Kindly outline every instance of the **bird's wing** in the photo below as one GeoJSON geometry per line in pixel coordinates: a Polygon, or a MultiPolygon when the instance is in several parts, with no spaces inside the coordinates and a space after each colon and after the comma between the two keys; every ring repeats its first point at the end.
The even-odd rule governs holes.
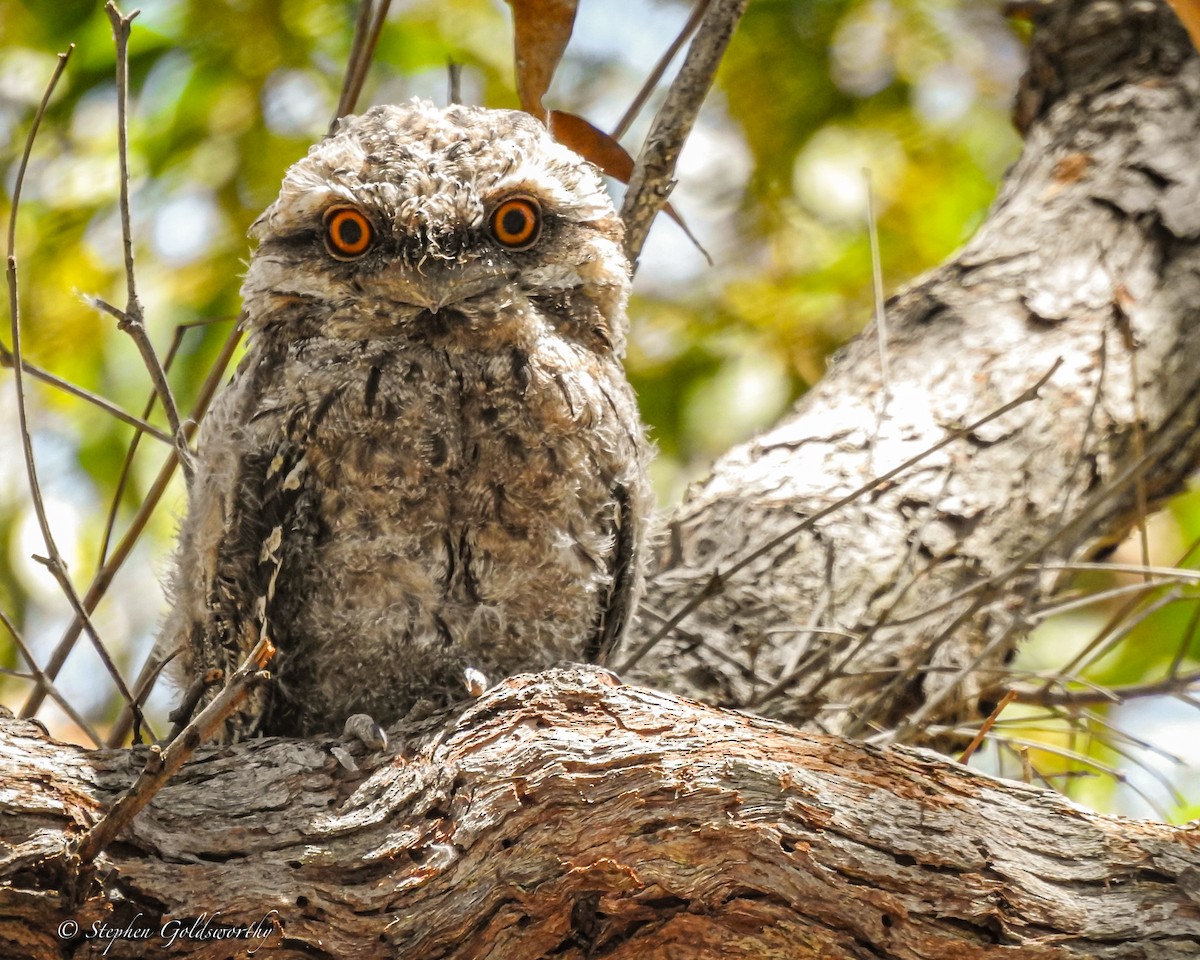
{"type": "MultiPolygon", "coordinates": [[[[158,641],[163,653],[179,649],[181,677],[194,688],[211,670],[219,669],[227,679],[264,635],[281,650],[269,667],[275,673],[286,659],[287,631],[304,588],[295,582],[316,536],[317,514],[307,455],[309,437],[306,407],[279,403],[277,385],[283,357],[261,345],[251,350],[205,421],[187,519],[181,531],[173,583],[174,604],[158,641]]],[[[259,729],[270,707],[276,684],[257,687],[225,724],[224,740],[243,739],[259,729]]],[[[215,696],[220,687],[204,688],[201,703],[215,696]]]]}
{"type": "MultiPolygon", "coordinates": [[[[244,455],[238,463],[222,532],[217,544],[207,585],[205,636],[194,638],[193,648],[207,651],[200,668],[221,667],[227,678],[263,636],[271,640],[280,651],[271,667],[275,670],[286,657],[287,631],[293,612],[289,608],[303,594],[291,580],[301,565],[296,562],[311,546],[315,532],[315,510],[304,445],[283,437],[271,446],[244,455]],[[279,590],[281,582],[287,582],[287,589],[279,590]]],[[[241,739],[254,734],[271,707],[273,686],[257,688],[225,725],[228,739],[241,739]]]]}
{"type": "Polygon", "coordinates": [[[602,663],[621,637],[631,616],[636,598],[637,575],[636,552],[637,532],[635,526],[637,520],[632,509],[628,489],[620,482],[613,488],[611,525],[614,544],[609,555],[609,586],[604,593],[591,638],[585,652],[588,662],[602,663]]]}

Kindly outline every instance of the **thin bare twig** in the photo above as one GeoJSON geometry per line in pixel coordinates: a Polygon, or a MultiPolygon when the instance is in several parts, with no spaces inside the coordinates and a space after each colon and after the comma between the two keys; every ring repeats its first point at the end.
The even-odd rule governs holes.
{"type": "MultiPolygon", "coordinates": [[[[178,646],[155,663],[152,656],[146,663],[152,664],[151,669],[142,671],[132,689],[134,700],[139,707],[143,707],[148,696],[162,673],[182,651],[182,646],[178,646]]],[[[136,722],[137,718],[127,705],[118,718],[118,725],[126,716],[133,726],[132,735],[132,743],[144,743],[140,726],[136,722]]],[[[113,742],[116,726],[110,730],[109,746],[119,746],[124,733],[113,742]]],[[[180,731],[173,726],[167,737],[168,742],[176,737],[180,731]]],[[[167,719],[173,722],[173,715],[169,714],[167,719]]]]}
{"type": "Polygon", "coordinates": [[[880,249],[872,184],[869,170],[864,168],[862,172],[866,196],[866,214],[872,271],[875,327],[879,357],[880,377],[880,389],[877,395],[876,425],[867,447],[867,473],[874,473],[874,455],[883,426],[892,391],[888,353],[888,336],[880,249]]]}
{"type": "Polygon", "coordinates": [[[1040,682],[1050,680],[1061,689],[1066,689],[1067,685],[1074,684],[1103,696],[1111,696],[1110,687],[1080,674],[1074,675],[1055,670],[1033,672],[1029,671],[1009,670],[1006,675],[999,678],[1010,686],[1020,686],[1027,677],[1031,683],[1035,680],[1040,682]]]}
{"type": "Polygon", "coordinates": [[[1197,630],[1200,625],[1200,605],[1198,605],[1189,619],[1188,626],[1183,632],[1169,668],[1166,672],[1168,677],[1176,677],[1184,659],[1192,646],[1197,630]]]}
{"type": "Polygon", "coordinates": [[[1134,594],[1139,596],[1151,592],[1164,584],[1176,581],[1163,579],[1128,584],[1092,593],[1070,593],[1063,599],[1050,602],[1031,611],[1028,618],[1031,623],[1039,623],[1060,615],[1100,603],[1134,594]]]}
{"type": "MultiPolygon", "coordinates": [[[[23,359],[22,368],[24,372],[47,384],[94,405],[115,418],[133,427],[140,433],[144,433],[170,445],[174,444],[172,438],[165,432],[149,423],[143,418],[136,417],[105,398],[77,386],[23,359]]],[[[0,343],[0,367],[12,367],[15,362],[13,355],[4,345],[0,343]]]]}
{"type": "MultiPolygon", "coordinates": [[[[1131,745],[1144,752],[1151,753],[1175,765],[1181,765],[1185,762],[1180,756],[1165,749],[1145,738],[1140,737],[1117,725],[1102,713],[1086,709],[1083,713],[1083,718],[1088,724],[1102,729],[1112,737],[1105,737],[1104,743],[1116,751],[1121,751],[1114,745],[1118,742],[1131,745]]],[[[1163,781],[1168,790],[1176,789],[1168,781],[1163,781]]],[[[1098,733],[1093,735],[1100,737],[1098,733]]]]}
{"type": "Polygon", "coordinates": [[[262,672],[266,664],[274,655],[276,649],[264,636],[247,656],[221,691],[188,725],[180,735],[164,748],[156,744],[151,747],[144,768],[135,783],[117,800],[106,814],[80,838],[72,852],[80,868],[88,866],[152,798],[204,741],[209,739],[246,698],[252,685],[268,678],[262,672]]]}
{"type": "Polygon", "coordinates": [[[621,218],[625,227],[624,247],[627,258],[636,270],[637,261],[654,217],[666,202],[673,185],[672,179],[678,155],[693,126],[735,28],[749,0],[712,0],[701,21],[679,72],[670,87],[635,164],[621,210],[621,218]]]}
{"type": "MultiPolygon", "coordinates": [[[[140,445],[140,434],[134,434],[128,448],[114,490],[101,539],[98,566],[102,567],[107,557],[121,499],[132,470],[133,462],[140,445]]],[[[169,372],[187,331],[195,327],[206,325],[212,321],[202,321],[197,323],[177,325],[163,363],[165,371],[169,372]]],[[[153,389],[143,409],[142,419],[150,417],[157,395],[153,389]]]]}
{"type": "Polygon", "coordinates": [[[1015,687],[1022,703],[1043,706],[1081,706],[1125,703],[1131,700],[1155,696],[1169,696],[1185,691],[1190,687],[1200,685],[1200,670],[1176,676],[1169,676],[1156,681],[1118,686],[1095,690],[1072,690],[1057,688],[1040,688],[1022,685],[1015,687]]]}
{"type": "Polygon", "coordinates": [[[373,4],[372,0],[362,0],[359,10],[338,102],[329,130],[330,135],[341,117],[353,111],[361,90],[361,80],[357,77],[360,62],[364,59],[364,52],[370,34],[373,4]]]}
{"type": "MultiPolygon", "coordinates": [[[[1101,761],[1086,754],[1050,742],[1034,740],[997,733],[996,737],[999,741],[1012,745],[1018,745],[1034,751],[1040,751],[1050,755],[1072,760],[1095,769],[1119,782],[1125,783],[1127,776],[1122,771],[1105,764],[1101,761]]],[[[1060,734],[1064,731],[1060,729],[1049,731],[1060,734]]]]}
{"type": "Polygon", "coordinates": [[[1136,613],[1118,623],[1103,645],[1093,649],[1088,660],[1082,663],[1083,668],[1100,660],[1127,638],[1132,632],[1156,613],[1186,599],[1193,601],[1200,598],[1192,597],[1185,598],[1180,588],[1175,587],[1156,597],[1138,609],[1136,613]]]}
{"type": "MultiPolygon", "coordinates": [[[[1062,672],[1069,673],[1077,671],[1081,666],[1094,661],[1129,632],[1129,618],[1144,598],[1139,595],[1131,598],[1116,611],[1101,628],[1093,639],[1062,668],[1062,672]]],[[[1133,623],[1141,622],[1148,615],[1163,606],[1161,596],[1151,606],[1150,610],[1143,609],[1133,623]]],[[[1049,679],[1042,688],[1047,692],[1052,688],[1054,681],[1049,679]]]]}
{"type": "MultiPolygon", "coordinates": [[[[903,742],[910,733],[924,729],[927,720],[939,706],[953,695],[961,682],[974,672],[1026,625],[1019,610],[1014,612],[1006,628],[993,638],[967,663],[956,669],[954,676],[935,693],[928,696],[894,729],[883,731],[871,739],[875,742],[903,742]]],[[[971,604],[937,634],[923,649],[922,656],[926,659],[951,637],[987,603],[990,594],[982,591],[971,604]]],[[[898,687],[916,678],[917,672],[910,666],[899,673],[880,698],[885,699],[898,687]]],[[[988,580],[997,588],[1008,581],[1020,567],[1014,564],[1000,574],[988,580]]],[[[861,725],[847,727],[848,735],[855,736],[862,732],[861,725]]],[[[1039,553],[1046,547],[1039,545],[1039,553]]],[[[1046,543],[1054,542],[1047,537],[1046,543]]]]}
{"type": "MultiPolygon", "coordinates": [[[[173,724],[166,738],[166,743],[171,743],[181,735],[191,721],[196,709],[206,690],[222,680],[223,670],[215,667],[194,679],[189,685],[178,705],[168,715],[168,720],[173,724]]],[[[163,662],[164,667],[169,658],[163,662]]]]}
{"type": "Polygon", "coordinates": [[[647,77],[638,93],[611,133],[613,140],[619,140],[628,130],[661,80],[667,69],[684,43],[695,31],[712,0],[698,0],[695,6],[683,27],[647,77]]]}
{"type": "Polygon", "coordinates": [[[1078,451],[1063,487],[1064,492],[1055,526],[1065,528],[1065,520],[1072,501],[1072,494],[1076,479],[1084,467],[1089,444],[1095,425],[1098,408],[1103,397],[1107,374],[1108,354],[1108,340],[1107,331],[1102,328],[1100,332],[1100,340],[1098,352],[1098,369],[1095,388],[1084,423],[1084,429],[1078,445],[1078,451]]]}
{"type": "Polygon", "coordinates": [[[6,249],[7,263],[6,277],[8,290],[14,378],[19,426],[27,476],[36,514],[48,552],[56,557],[58,553],[49,525],[33,456],[24,387],[24,366],[21,349],[17,259],[15,249],[15,231],[24,181],[34,142],[49,101],[74,48],[72,43],[66,52],[57,55],[57,63],[42,99],[35,113],[16,175],[8,224],[6,249]]]}
{"type": "Polygon", "coordinates": [[[868,239],[870,247],[873,287],[874,311],[879,350],[881,382],[880,420],[889,400],[891,391],[884,288],[882,274],[881,256],[874,199],[874,193],[869,170],[864,169],[863,174],[866,190],[868,239]]]}
{"type": "MultiPolygon", "coordinates": [[[[1081,570],[1098,570],[1141,574],[1147,583],[1153,575],[1162,577],[1165,583],[1200,582],[1200,573],[1181,568],[1182,564],[1188,562],[1200,547],[1200,537],[1189,545],[1177,562],[1177,566],[1165,568],[1142,565],[1073,562],[1055,565],[1044,564],[1044,569],[1081,570]]],[[[1063,672],[1073,672],[1092,655],[1110,634],[1121,626],[1143,598],[1140,593],[1125,603],[1111,616],[1092,641],[1063,668],[1063,672]]],[[[1053,686],[1054,680],[1047,680],[1041,689],[1043,695],[1049,694],[1053,686]]],[[[1182,658],[1177,654],[1170,672],[1177,670],[1182,658]]],[[[1191,621],[1193,631],[1200,613],[1199,609],[1191,621]]]]}
{"type": "Polygon", "coordinates": [[[855,639],[852,635],[842,631],[821,629],[818,625],[825,613],[832,594],[832,590],[826,589],[810,613],[809,618],[792,643],[794,651],[776,680],[751,698],[746,705],[749,709],[756,709],[784,691],[811,671],[819,660],[827,660],[832,654],[827,646],[809,650],[808,646],[816,635],[832,636],[841,639],[855,639]]]}
{"type": "MultiPolygon", "coordinates": [[[[14,377],[21,442],[27,478],[36,516],[48,556],[33,558],[48,568],[74,609],[106,669],[120,690],[127,693],[123,679],[82,607],[79,598],[67,573],[67,567],[52,533],[36,469],[24,389],[24,367],[21,347],[18,272],[15,244],[16,226],[24,180],[37,133],[51,97],[74,46],[70,45],[66,52],[58,55],[58,62],[35,114],[19,165],[14,187],[7,234],[7,273],[14,377]]],[[[39,680],[38,690],[46,689],[39,680]]]]}
{"type": "MultiPolygon", "coordinates": [[[[1154,450],[1144,453],[1108,484],[1077,518],[1059,524],[1016,561],[997,573],[972,585],[916,615],[892,621],[891,626],[896,627],[914,623],[967,598],[974,597],[973,601],[926,646],[925,658],[981,609],[996,590],[1024,567],[1037,561],[1031,569],[1037,571],[1055,570],[1062,566],[1041,561],[1049,545],[1058,541],[1070,526],[1093,514],[1101,504],[1139,477],[1154,450]]],[[[872,741],[901,739],[915,729],[920,729],[922,723],[954,690],[953,682],[928,699],[896,729],[880,732],[872,741]]],[[[958,671],[957,682],[977,668],[982,660],[1026,624],[1015,616],[1003,633],[992,640],[982,654],[958,671]]],[[[888,698],[917,675],[916,666],[897,673],[877,698],[877,702],[887,702],[888,698]]],[[[1136,604],[1131,601],[1109,624],[1101,634],[1084,652],[1094,650],[1136,604]]],[[[862,735],[867,726],[867,718],[860,717],[855,725],[848,726],[844,732],[851,736],[862,735]]],[[[1177,593],[1167,599],[1158,601],[1139,620],[1175,599],[1177,593]]],[[[1186,579],[1188,575],[1200,579],[1200,575],[1189,570],[1174,579],[1186,579]]],[[[885,622],[881,617],[868,634],[885,622]]],[[[1164,442],[1161,437],[1155,440],[1155,449],[1164,442]]],[[[1083,659],[1081,655],[1072,662],[1072,667],[1083,659]]],[[[1118,641],[1112,640],[1103,649],[1107,649],[1118,641]]],[[[841,664],[850,662],[847,656],[841,664]]],[[[1137,567],[1139,573],[1146,568],[1137,567]]]]}
{"type": "MultiPolygon", "coordinates": [[[[928,697],[900,724],[871,738],[871,742],[901,742],[913,731],[922,729],[924,722],[954,691],[957,684],[961,682],[1012,636],[1028,626],[1020,611],[1014,611],[1010,622],[1003,632],[992,638],[976,656],[957,670],[954,679],[933,695],[928,697]]],[[[981,593],[974,602],[939,633],[926,647],[924,653],[925,658],[952,635],[986,603],[986,594],[981,593]]],[[[1109,640],[1102,649],[1109,649],[1124,638],[1135,626],[1153,613],[1179,599],[1176,592],[1159,599],[1141,612],[1137,618],[1124,624],[1124,629],[1109,640]]],[[[988,580],[994,588],[1007,581],[1024,564],[1018,561],[988,580]]],[[[911,679],[915,674],[911,667],[893,681],[892,687],[911,679]]],[[[847,731],[848,735],[855,736],[862,731],[850,727],[847,731]]],[[[1022,559],[1028,563],[1032,551],[1028,551],[1022,559]]],[[[1042,542],[1054,543],[1053,533],[1042,542]]]]}
{"type": "MultiPolygon", "coordinates": [[[[1128,464],[1097,493],[1089,504],[1073,519],[1056,527],[1041,542],[1045,544],[1066,538],[1071,528],[1087,523],[1103,504],[1126,488],[1174,439],[1165,432],[1156,437],[1143,457],[1128,464]]],[[[1147,570],[1154,574],[1181,580],[1200,579],[1200,572],[1170,568],[1091,562],[1052,562],[1036,561],[1039,553],[1031,551],[1023,555],[1021,563],[1035,571],[1072,570],[1099,570],[1141,573],[1147,570]]],[[[916,623],[966,598],[994,587],[1000,573],[984,580],[978,581],[923,609],[918,613],[890,621],[893,628],[916,623]]],[[[1067,669],[1071,669],[1078,664],[1083,654],[1079,654],[1067,669]]],[[[1119,611],[1112,620],[1118,619],[1123,613],[1119,611]]],[[[1126,613],[1135,603],[1123,609],[1126,613]]]]}
{"type": "MultiPolygon", "coordinates": [[[[1130,391],[1133,410],[1132,437],[1133,454],[1136,459],[1144,453],[1143,420],[1137,359],[1138,345],[1131,318],[1124,307],[1130,298],[1124,284],[1119,284],[1114,299],[1113,307],[1116,326],[1122,337],[1129,356],[1130,391]]],[[[1149,535],[1147,526],[1148,502],[1145,478],[1140,476],[1134,488],[1139,544],[1143,562],[1149,564],[1150,552],[1149,535]]]]}
{"type": "MultiPolygon", "coordinates": [[[[1076,737],[1083,736],[1088,741],[1098,741],[1108,749],[1156,780],[1176,804],[1182,805],[1183,797],[1163,772],[1127,747],[1131,746],[1139,751],[1153,753],[1170,763],[1177,766],[1183,763],[1181,758],[1158,747],[1149,741],[1131,734],[1094,711],[1085,711],[1079,715],[1064,716],[1060,713],[1056,718],[1059,725],[1049,724],[1016,723],[1021,731],[1061,734],[1064,725],[1069,729],[1074,745],[1076,737]]],[[[1071,747],[1077,754],[1088,748],[1088,744],[1084,744],[1081,748],[1071,747]]],[[[1120,782],[1130,784],[1123,772],[1119,777],[1120,782]]],[[[1093,759],[1088,762],[1100,767],[1093,759]]]]}
{"type": "Polygon", "coordinates": [[[116,49],[116,71],[118,126],[118,159],[120,175],[119,207],[122,230],[127,292],[127,303],[122,311],[98,298],[88,298],[93,305],[118,319],[118,328],[129,335],[136,344],[164,410],[185,477],[190,486],[193,473],[191,454],[174,399],[162,366],[145,329],[143,310],[136,289],[129,193],[128,138],[127,124],[128,72],[127,54],[131,23],[141,11],[136,10],[125,18],[113,2],[109,0],[104,7],[111,21],[116,49]]]}
{"type": "MultiPolygon", "coordinates": [[[[131,553],[152,514],[164,494],[178,464],[178,452],[173,448],[126,531],[101,569],[97,571],[83,599],[83,609],[90,613],[106,593],[114,577],[131,553]]],[[[201,421],[224,376],[227,367],[241,339],[241,330],[236,324],[231,331],[200,392],[186,428],[191,433],[201,421]]],[[[83,616],[78,612],[52,653],[45,668],[46,675],[54,680],[72,650],[84,626],[83,616]]],[[[24,720],[32,717],[40,707],[46,692],[40,683],[31,692],[22,707],[20,715],[24,720]]],[[[128,731],[131,718],[128,706],[110,735],[109,744],[115,746],[128,731]],[[114,733],[120,734],[114,744],[114,733]]]]}
{"type": "Polygon", "coordinates": [[[1069,571],[1097,571],[1138,575],[1164,578],[1164,582],[1196,583],[1200,581],[1200,571],[1192,570],[1176,567],[1167,567],[1152,565],[1102,562],[1072,561],[1073,562],[1047,563],[1040,566],[1048,570],[1069,571]]]}
{"type": "MultiPolygon", "coordinates": [[[[899,569],[912,570],[903,583],[895,585],[888,604],[835,665],[827,665],[825,672],[814,680],[801,696],[814,697],[826,684],[847,675],[847,668],[861,653],[880,631],[889,625],[895,612],[910,592],[929,572],[935,562],[932,558],[913,570],[921,544],[926,542],[927,531],[947,493],[956,474],[953,469],[948,469],[936,497],[927,506],[925,515],[911,540],[904,560],[899,569]]],[[[856,675],[863,676],[860,670],[856,675]]]]}
{"type": "MultiPolygon", "coordinates": [[[[155,394],[163,404],[174,438],[169,440],[179,453],[186,480],[190,484],[193,472],[192,456],[173,396],[168,383],[165,370],[150,340],[146,330],[140,301],[135,299],[128,301],[125,311],[98,297],[88,296],[86,300],[90,306],[111,316],[118,321],[117,327],[134,341],[151,378],[155,394]]],[[[131,259],[126,266],[132,268],[131,259]]]]}
{"type": "Polygon", "coordinates": [[[332,133],[339,119],[355,110],[370,65],[374,56],[381,30],[390,6],[390,0],[380,0],[378,8],[374,7],[374,0],[362,0],[340,96],[335,116],[331,120],[329,132],[332,133]]]}
{"type": "MultiPolygon", "coordinates": [[[[1056,543],[1071,523],[1061,522],[1029,550],[1006,568],[978,582],[914,616],[893,621],[890,626],[897,627],[918,621],[961,600],[975,597],[962,611],[927,644],[924,653],[925,659],[978,612],[989,600],[994,591],[1018,573],[1022,567],[1037,561],[1036,570],[1052,570],[1057,566],[1040,561],[1051,544],[1056,543]]],[[[900,740],[914,730],[921,729],[924,722],[955,690],[955,686],[1022,627],[1027,625],[1023,618],[1027,610],[1014,615],[1006,630],[990,641],[984,650],[968,664],[958,669],[955,680],[924,701],[899,727],[878,733],[871,741],[900,740]]],[[[1090,516],[1102,502],[1140,475],[1149,455],[1144,454],[1117,477],[1108,486],[1079,516],[1090,516]]],[[[915,665],[895,675],[875,701],[884,703],[918,674],[915,665]]],[[[849,736],[863,735],[868,725],[868,718],[860,717],[844,730],[849,736]]],[[[868,636],[885,623],[881,617],[868,632],[868,636]]],[[[841,669],[850,662],[852,655],[842,659],[841,669]]],[[[1068,487],[1063,507],[1071,493],[1068,487]]],[[[1098,395],[1092,407],[1094,413],[1098,395]]]]}
{"type": "Polygon", "coordinates": [[[30,669],[28,678],[44,685],[49,695],[67,715],[92,741],[97,748],[103,746],[103,741],[90,725],[58,690],[38,666],[35,658],[15,625],[4,612],[0,610],[0,619],[30,669]]]}
{"type": "Polygon", "coordinates": [[[960,756],[958,762],[962,764],[967,764],[972,756],[981,744],[1000,716],[1004,709],[1018,697],[1016,691],[1010,690],[1004,695],[988,717],[984,720],[975,736],[960,756]]]}

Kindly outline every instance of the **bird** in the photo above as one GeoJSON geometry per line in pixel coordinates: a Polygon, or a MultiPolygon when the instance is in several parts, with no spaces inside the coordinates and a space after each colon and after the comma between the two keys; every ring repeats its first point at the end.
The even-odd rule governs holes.
{"type": "Polygon", "coordinates": [[[156,643],[182,685],[233,671],[264,635],[277,648],[270,675],[225,722],[216,739],[228,743],[259,735],[306,737],[335,732],[355,714],[390,725],[419,707],[447,706],[467,697],[471,678],[499,679],[568,662],[602,662],[630,624],[644,579],[642,553],[653,500],[647,473],[652,449],[623,365],[631,271],[622,249],[623,228],[596,168],[553,138],[543,123],[527,113],[413,99],[344,118],[287,171],[278,197],[249,229],[256,244],[241,287],[247,352],[200,427],[192,483],[167,586],[171,604],[156,643]]]}

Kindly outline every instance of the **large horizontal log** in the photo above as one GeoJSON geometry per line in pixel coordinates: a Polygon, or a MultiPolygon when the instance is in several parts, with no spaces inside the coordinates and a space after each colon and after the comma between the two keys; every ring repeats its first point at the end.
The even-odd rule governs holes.
{"type": "Polygon", "coordinates": [[[60,891],[72,886],[66,842],[133,780],[144,751],[90,751],[50,741],[31,723],[5,720],[0,728],[0,953],[8,958],[72,956],[223,957],[258,945],[271,957],[574,958],[956,957],[1180,958],[1200,955],[1200,831],[1088,814],[1052,792],[984,776],[920,750],[875,749],[652,691],[616,684],[603,673],[568,671],[511,679],[445,722],[402,731],[387,753],[357,756],[355,772],[338,760],[351,746],[338,741],[263,740],[228,749],[204,749],[154,800],[84,882],[82,906],[72,907],[60,891]],[[225,925],[261,931],[245,942],[202,940],[205,919],[210,937],[225,925]]]}

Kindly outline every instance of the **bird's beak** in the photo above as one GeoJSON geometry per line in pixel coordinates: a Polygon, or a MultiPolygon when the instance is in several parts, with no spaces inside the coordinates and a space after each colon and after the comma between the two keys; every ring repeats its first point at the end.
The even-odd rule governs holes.
{"type": "Polygon", "coordinates": [[[505,273],[465,274],[458,268],[426,267],[423,273],[404,271],[388,278],[389,292],[394,300],[426,309],[435,314],[443,308],[495,289],[507,278],[505,273]]]}

